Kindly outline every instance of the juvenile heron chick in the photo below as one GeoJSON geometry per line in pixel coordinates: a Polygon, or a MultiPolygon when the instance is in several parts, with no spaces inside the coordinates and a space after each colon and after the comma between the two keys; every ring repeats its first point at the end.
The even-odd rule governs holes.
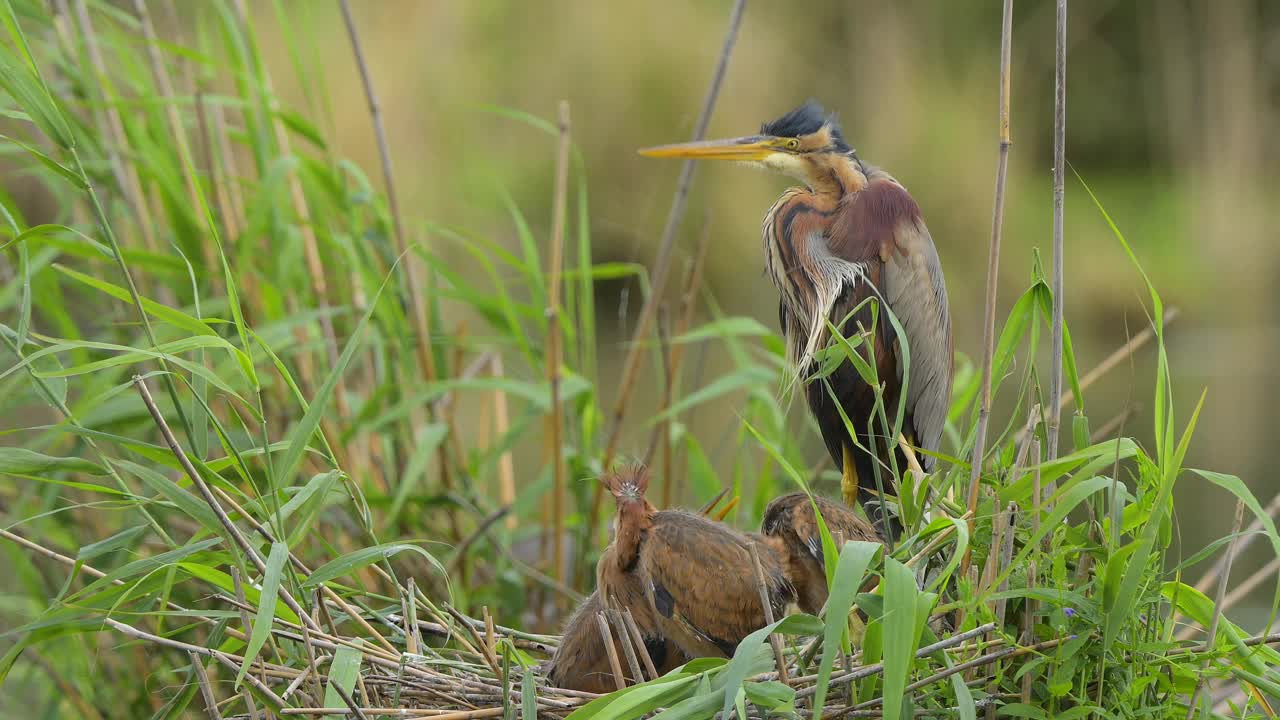
{"type": "MultiPolygon", "coordinates": [[[[828,321],[840,330],[874,370],[883,390],[883,411],[891,427],[901,400],[905,400],[902,431],[908,442],[926,451],[938,451],[951,397],[953,344],[946,288],[938,255],[917,203],[901,184],[885,172],[862,161],[845,139],[836,118],[811,101],[764,125],[759,134],[731,139],[661,146],[639,151],[645,156],[732,160],[760,166],[798,180],[802,185],[786,190],[765,216],[763,227],[765,267],[780,295],[779,316],[789,355],[803,378],[815,377],[815,356],[829,342],[828,321]],[[887,307],[900,324],[903,334],[897,333],[884,311],[887,307]],[[877,318],[872,298],[882,306],[877,318]]],[[[878,489],[896,495],[890,455],[900,473],[908,466],[894,436],[890,437],[878,409],[876,389],[847,361],[824,379],[807,382],[806,397],[834,463],[843,470],[842,491],[846,503],[863,502],[883,529],[896,536],[901,527],[885,515],[878,489]]],[[[932,472],[934,458],[922,453],[919,460],[925,472],[932,472]]]]}
{"type": "MultiPolygon", "coordinates": [[[[577,609],[564,626],[560,644],[546,666],[547,677],[552,686],[602,694],[617,690],[603,637],[595,617],[606,607],[598,592],[593,592],[577,609]]],[[[644,647],[659,675],[665,674],[685,663],[687,659],[658,633],[655,627],[636,622],[642,636],[644,647]]],[[[624,664],[623,668],[628,682],[633,684],[642,680],[630,676],[630,667],[624,664]]],[[[614,637],[615,656],[625,658],[624,651],[614,637]]]]}
{"type": "MultiPolygon", "coordinates": [[[[796,591],[799,608],[806,613],[817,615],[825,604],[828,596],[822,541],[813,506],[807,493],[798,492],[775,498],[766,508],[761,526],[761,534],[785,560],[786,571],[796,591]]],[[[847,541],[883,542],[873,527],[847,507],[820,496],[812,497],[838,549],[847,541]]]]}
{"type": "MultiPolygon", "coordinates": [[[[615,597],[635,614],[638,622],[652,618],[661,635],[691,658],[710,656],[731,656],[742,638],[767,624],[749,547],[755,541],[727,526],[699,515],[679,510],[657,510],[644,497],[650,478],[645,468],[633,467],[601,478],[617,503],[615,539],[600,559],[597,569],[599,594],[610,602],[615,597]],[[637,581],[643,592],[643,603],[634,597],[637,581]]],[[[757,544],[767,593],[775,619],[781,617],[796,598],[780,558],[767,544],[757,544]]]]}

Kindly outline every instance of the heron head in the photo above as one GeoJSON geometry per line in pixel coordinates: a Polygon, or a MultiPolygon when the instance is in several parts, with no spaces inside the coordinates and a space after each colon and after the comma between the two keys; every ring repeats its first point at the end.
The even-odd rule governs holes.
{"type": "Polygon", "coordinates": [[[854,157],[854,151],[845,140],[835,114],[826,112],[816,101],[810,100],[775,120],[763,123],[759,134],[735,138],[666,145],[639,150],[641,155],[660,158],[673,157],[738,161],[776,171],[810,184],[818,172],[829,163],[834,156],[854,157]]]}
{"type": "Polygon", "coordinates": [[[650,479],[648,470],[642,465],[637,464],[609,472],[601,477],[601,481],[608,489],[620,507],[636,504],[646,504],[645,495],[650,479]]]}

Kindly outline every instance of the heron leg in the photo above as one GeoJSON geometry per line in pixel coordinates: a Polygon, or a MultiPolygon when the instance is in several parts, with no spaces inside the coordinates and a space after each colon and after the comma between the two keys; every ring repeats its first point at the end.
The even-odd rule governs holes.
{"type": "Polygon", "coordinates": [[[842,470],[841,488],[843,500],[848,507],[856,507],[859,500],[859,479],[851,449],[847,445],[843,445],[842,470]]]}

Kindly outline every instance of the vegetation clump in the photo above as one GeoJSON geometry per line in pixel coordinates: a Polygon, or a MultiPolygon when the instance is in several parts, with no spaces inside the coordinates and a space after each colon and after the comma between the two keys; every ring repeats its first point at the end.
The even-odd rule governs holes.
{"type": "MultiPolygon", "coordinates": [[[[1039,264],[993,335],[987,372],[959,357],[953,404],[933,474],[904,472],[897,509],[905,530],[893,546],[821,536],[828,595],[818,615],[792,613],[750,634],[725,658],[698,658],[660,675],[624,616],[602,612],[597,623],[619,691],[604,695],[552,687],[543,663],[564,640],[552,632],[590,588],[591,569],[606,544],[592,482],[616,463],[621,436],[650,435],[656,506],[707,501],[727,487],[742,506],[729,521],[754,528],[769,500],[793,491],[831,495],[838,477],[809,463],[815,434],[777,391],[787,376],[780,338],[753,319],[723,314],[700,290],[702,246],[684,279],[678,312],[652,311],[657,331],[630,346],[658,372],[641,373],[625,362],[623,388],[599,355],[597,283],[622,278],[647,286],[644,267],[593,260],[588,177],[563,110],[556,123],[510,110],[492,110],[560,152],[550,240],[543,243],[514,200],[507,203],[517,248],[457,228],[399,216],[379,114],[372,115],[384,157],[382,190],[327,142],[315,119],[286,107],[274,93],[242,3],[205,3],[190,43],[160,41],[145,5],[0,0],[0,95],[10,176],[49,196],[52,216],[31,222],[13,195],[0,192],[0,356],[0,414],[6,417],[0,454],[0,534],[7,564],[0,680],[8,698],[33,698],[31,717],[282,717],[585,718],[834,717],[1273,717],[1280,698],[1280,635],[1252,632],[1227,618],[1236,589],[1257,583],[1231,575],[1232,559],[1251,541],[1280,550],[1272,515],[1235,476],[1183,467],[1203,400],[1176,414],[1164,344],[1168,310],[1118,228],[1107,218],[1149,298],[1150,327],[1118,353],[1155,352],[1151,448],[1138,444],[1119,421],[1094,430],[1084,402],[1095,372],[1082,373],[1039,264]],[[1176,550],[1175,483],[1210,482],[1236,505],[1235,532],[1183,558],[1176,550]],[[1046,336],[1058,336],[1070,443],[1051,454],[1040,360],[1046,336]],[[736,475],[723,484],[683,417],[720,402],[736,475]],[[732,367],[714,380],[681,375],[683,353],[696,346],[723,354],[732,367]],[[632,385],[657,386],[661,409],[641,424],[625,421],[632,385]],[[1002,398],[983,438],[975,436],[988,397],[1002,398]]],[[[822,351],[820,366],[858,361],[858,347],[844,342],[822,351]]],[[[285,34],[300,65],[306,40],[285,34]]]]}

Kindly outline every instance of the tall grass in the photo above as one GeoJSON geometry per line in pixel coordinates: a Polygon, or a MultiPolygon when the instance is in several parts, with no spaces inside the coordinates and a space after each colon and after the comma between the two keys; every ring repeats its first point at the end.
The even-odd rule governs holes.
{"type": "MultiPolygon", "coordinates": [[[[0,195],[0,243],[8,263],[0,296],[0,409],[4,414],[0,498],[6,563],[0,707],[38,717],[254,716],[260,712],[358,716],[398,705],[456,707],[454,691],[491,716],[634,717],[664,707],[668,717],[708,717],[716,711],[790,714],[824,706],[846,715],[1069,717],[1270,716],[1280,693],[1280,660],[1271,638],[1231,622],[1222,592],[1212,599],[1184,580],[1208,559],[1230,554],[1237,532],[1183,558],[1176,549],[1175,483],[1209,481],[1241,504],[1279,557],[1275,523],[1237,477],[1183,466],[1200,410],[1176,412],[1164,342],[1166,307],[1124,236],[1093,197],[1147,293],[1157,365],[1152,404],[1154,448],[1121,436],[1091,437],[1081,376],[1064,326],[1062,363],[1077,409],[1069,452],[1042,458],[1046,428],[1030,414],[1044,403],[1036,352],[1053,325],[1053,293],[1038,265],[992,337],[989,392],[1017,400],[1008,418],[992,417],[978,468],[965,462],[976,446],[981,374],[962,357],[938,473],[903,489],[904,541],[890,551],[862,543],[830,548],[832,595],[823,619],[791,615],[750,636],[731,660],[699,659],[673,675],[598,700],[545,689],[532,671],[562,608],[588,588],[569,581],[595,560],[591,479],[606,468],[614,378],[600,370],[596,283],[624,277],[648,283],[642,267],[593,260],[588,167],[561,124],[515,110],[491,109],[563,162],[555,228],[533,227],[525,209],[501,191],[515,245],[396,208],[362,169],[337,155],[326,139],[327,110],[291,110],[276,96],[242,3],[208,2],[186,43],[157,39],[146,17],[108,3],[5,0],[0,9],[5,158],[15,182],[40,189],[53,211],[24,209],[9,190],[0,195]],[[780,633],[791,674],[778,677],[768,638],[780,633]],[[558,433],[546,463],[512,461],[537,454],[558,433]],[[966,515],[970,474],[979,479],[973,514],[966,515]],[[846,621],[855,604],[866,620],[855,635],[846,621]],[[1187,640],[1174,637],[1182,623],[1206,631],[1187,640]],[[548,263],[549,237],[565,242],[548,263]]],[[[750,527],[769,498],[795,485],[822,491],[835,476],[806,462],[803,427],[778,396],[784,373],[780,338],[754,320],[725,313],[708,294],[696,299],[707,322],[692,320],[697,267],[684,285],[689,300],[667,342],[636,338],[658,371],[637,378],[637,388],[662,387],[664,409],[632,433],[637,456],[655,427],[670,446],[670,472],[688,479],[676,502],[700,503],[727,485],[744,500],[735,518],[750,527]],[[720,438],[693,436],[679,418],[712,400],[737,402],[720,438]],[[713,379],[683,375],[678,353],[699,344],[729,356],[733,370],[713,379]],[[736,458],[731,478],[716,477],[707,458],[724,443],[736,458]]],[[[315,39],[287,34],[291,58],[316,97],[324,94],[307,66],[315,39]]],[[[856,362],[856,347],[834,347],[832,359],[856,362]]]]}

